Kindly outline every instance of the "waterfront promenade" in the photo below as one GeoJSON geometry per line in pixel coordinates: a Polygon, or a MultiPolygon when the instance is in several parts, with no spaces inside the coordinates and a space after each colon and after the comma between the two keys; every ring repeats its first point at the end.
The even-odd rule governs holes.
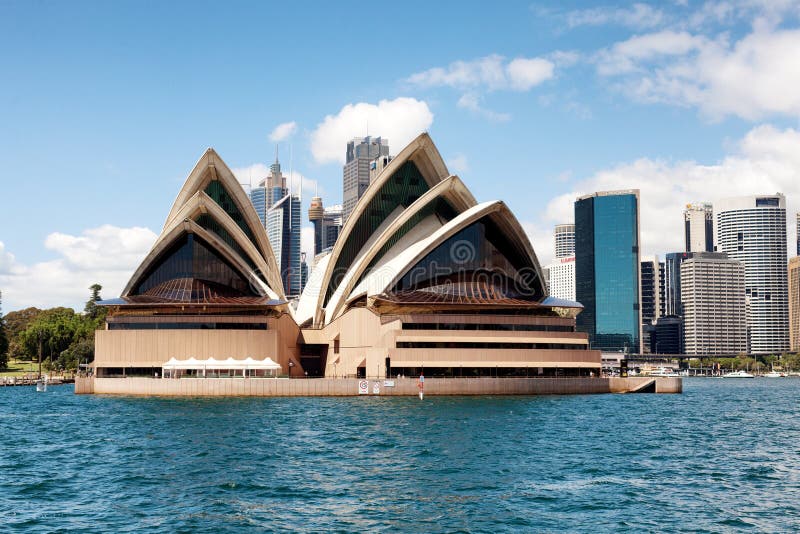
{"type": "MultiPolygon", "coordinates": [[[[417,378],[376,379],[338,378],[334,379],[206,378],[159,379],[146,377],[107,378],[85,377],[76,377],[75,394],[106,394],[158,396],[248,396],[267,397],[346,396],[370,395],[381,396],[416,396],[418,392],[417,378]],[[360,382],[366,382],[367,393],[359,393],[360,382]]],[[[424,390],[426,396],[437,395],[545,395],[623,393],[637,391],[659,393],[682,393],[682,379],[669,377],[640,377],[618,378],[614,377],[550,378],[482,378],[426,378],[424,390]]]]}

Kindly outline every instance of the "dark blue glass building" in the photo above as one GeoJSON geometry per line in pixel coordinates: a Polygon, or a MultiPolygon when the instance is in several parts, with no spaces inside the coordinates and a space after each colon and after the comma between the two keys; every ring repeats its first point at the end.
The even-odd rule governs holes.
{"type": "Polygon", "coordinates": [[[577,330],[588,333],[592,348],[612,352],[639,353],[641,340],[639,222],[638,212],[639,190],[601,192],[579,198],[575,205],[576,298],[585,308],[577,317],[577,330]]]}

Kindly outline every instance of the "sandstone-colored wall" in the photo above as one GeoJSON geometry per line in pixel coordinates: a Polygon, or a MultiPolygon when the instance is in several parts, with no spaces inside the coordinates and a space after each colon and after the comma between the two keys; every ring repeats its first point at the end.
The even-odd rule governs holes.
{"type": "MultiPolygon", "coordinates": [[[[358,379],[157,379],[141,377],[112,378],[77,377],[74,391],[79,394],[110,394],[156,396],[358,396],[358,379]]],[[[425,379],[425,396],[450,395],[545,395],[619,393],[629,392],[653,379],[644,377],[626,378],[471,378],[425,379]]],[[[414,396],[418,394],[417,379],[394,379],[395,387],[384,387],[384,380],[367,380],[371,396],[375,384],[379,385],[381,396],[414,396]]],[[[657,378],[656,393],[680,393],[682,389],[682,378],[657,378]]]]}
{"type": "Polygon", "coordinates": [[[288,363],[291,358],[301,373],[298,344],[299,329],[287,313],[278,318],[269,318],[267,330],[184,330],[180,329],[146,330],[99,330],[95,332],[95,367],[159,367],[171,358],[184,359],[192,357],[199,359],[225,359],[229,357],[240,359],[251,357],[258,360],[269,357],[283,366],[283,373],[288,372],[288,363]]]}

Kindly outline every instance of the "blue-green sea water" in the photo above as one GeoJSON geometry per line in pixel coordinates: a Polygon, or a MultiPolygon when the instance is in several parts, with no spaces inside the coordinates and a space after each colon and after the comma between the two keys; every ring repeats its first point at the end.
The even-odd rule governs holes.
{"type": "Polygon", "coordinates": [[[682,395],[615,395],[520,397],[333,398],[279,398],[183,399],[74,396],[72,386],[51,387],[48,393],[36,393],[33,387],[0,388],[0,531],[164,532],[333,531],[501,532],[506,531],[800,531],[800,379],[686,379],[682,395]]]}

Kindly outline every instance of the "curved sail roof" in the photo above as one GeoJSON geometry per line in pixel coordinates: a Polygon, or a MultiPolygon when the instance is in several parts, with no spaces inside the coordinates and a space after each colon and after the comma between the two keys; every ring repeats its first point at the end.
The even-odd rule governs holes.
{"type": "Polygon", "coordinates": [[[300,301],[296,316],[298,323],[324,326],[343,314],[351,305],[366,298],[368,303],[378,301],[421,304],[451,303],[471,305],[546,307],[546,289],[541,267],[525,231],[505,204],[499,200],[478,204],[460,179],[450,175],[428,134],[422,134],[400,152],[369,187],[346,223],[331,253],[322,259],[300,301]]]}
{"type": "MultiPolygon", "coordinates": [[[[240,227],[249,240],[251,240],[265,259],[273,258],[274,263],[274,255],[268,237],[252,204],[230,169],[212,147],[208,148],[192,170],[177,197],[165,223],[165,228],[178,217],[178,213],[193,195],[199,191],[205,192],[240,227]]],[[[272,287],[278,294],[283,294],[283,288],[272,287]]],[[[277,273],[278,268],[272,263],[277,273]]]]}
{"type": "Polygon", "coordinates": [[[369,245],[356,259],[339,284],[328,303],[325,314],[329,318],[335,318],[344,308],[345,299],[350,300],[348,296],[356,285],[364,279],[372,269],[381,268],[387,255],[391,257],[393,252],[423,237],[435,229],[444,225],[458,215],[476,204],[475,199],[460,179],[456,176],[450,176],[430,189],[400,214],[369,240],[369,245]]]}
{"type": "Polygon", "coordinates": [[[324,277],[325,285],[320,292],[317,305],[319,309],[325,308],[347,272],[371,240],[376,239],[376,230],[389,224],[420,197],[449,175],[444,161],[427,133],[423,133],[406,146],[387,166],[368,188],[345,223],[334,247],[324,277]]]}
{"type": "Polygon", "coordinates": [[[207,302],[216,298],[233,299],[237,302],[277,302],[285,298],[277,266],[268,238],[252,205],[231,171],[213,149],[209,148],[194,167],[178,195],[168,216],[161,234],[144,260],[136,270],[123,291],[122,297],[162,299],[166,301],[207,302]]]}
{"type": "MultiPolygon", "coordinates": [[[[506,205],[499,200],[479,204],[466,211],[427,237],[408,247],[381,268],[366,278],[351,294],[351,299],[367,295],[375,295],[389,292],[399,284],[403,278],[434,252],[477,223],[485,221],[493,226],[493,236],[485,236],[477,243],[470,241],[468,235],[463,235],[451,242],[443,257],[438,258],[437,268],[444,277],[449,275],[447,261],[452,261],[458,268],[473,273],[476,269],[467,262],[477,259],[484,241],[498,241],[492,253],[515,257],[512,261],[493,266],[485,261],[478,265],[484,270],[501,265],[512,280],[514,275],[521,277],[516,284],[525,284],[527,291],[518,291],[526,298],[539,302],[547,296],[540,265],[524,231],[506,205]]],[[[426,273],[419,269],[419,279],[423,278],[426,273]]]]}

